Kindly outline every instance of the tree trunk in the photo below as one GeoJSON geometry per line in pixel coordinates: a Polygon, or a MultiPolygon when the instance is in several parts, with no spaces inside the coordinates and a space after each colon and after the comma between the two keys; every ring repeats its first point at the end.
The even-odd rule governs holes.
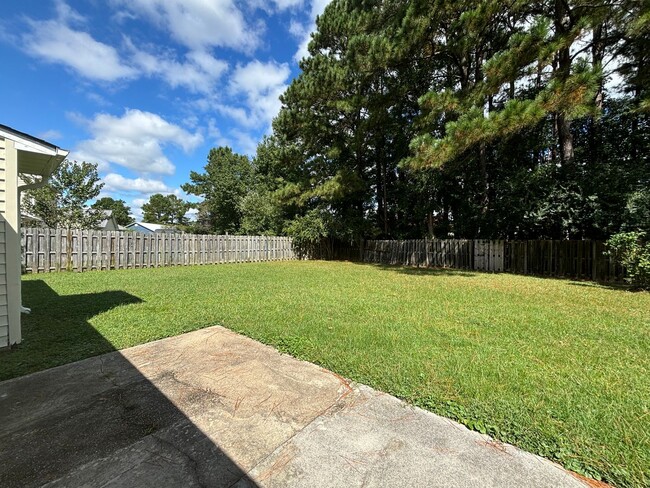
{"type": "Polygon", "coordinates": [[[383,192],[383,200],[384,204],[383,207],[384,231],[386,235],[389,235],[388,210],[387,212],[388,203],[387,200],[388,199],[387,194],[387,165],[385,159],[382,164],[383,172],[383,180],[382,184],[383,192]]]}
{"type": "MultiPolygon", "coordinates": [[[[605,51],[603,39],[603,24],[602,23],[594,27],[592,35],[592,63],[595,70],[601,70],[605,51]]],[[[596,116],[591,116],[589,122],[589,133],[588,138],[589,150],[591,163],[599,159],[599,123],[596,116]]],[[[604,91],[603,93],[603,74],[599,75],[597,91],[594,100],[596,108],[598,112],[602,111],[604,91]]]]}
{"type": "Polygon", "coordinates": [[[560,155],[561,161],[564,165],[574,157],[574,150],[573,137],[571,133],[571,121],[561,111],[558,115],[558,140],[560,147],[560,155]]]}
{"type": "MultiPolygon", "coordinates": [[[[564,111],[560,110],[557,114],[557,132],[560,151],[560,159],[563,164],[571,160],[574,155],[574,150],[573,137],[571,133],[571,122],[564,111]]],[[[562,0],[555,0],[555,17],[554,22],[557,36],[562,37],[568,35],[571,29],[571,23],[570,14],[567,4],[562,0]]],[[[557,59],[557,70],[555,74],[558,80],[564,85],[570,76],[571,62],[570,44],[559,49],[557,59]]]]}
{"type": "Polygon", "coordinates": [[[73,271],[72,256],[72,244],[73,240],[72,235],[72,229],[67,227],[66,240],[66,271],[73,271]]]}
{"type": "Polygon", "coordinates": [[[483,217],[487,214],[489,206],[489,186],[487,164],[486,146],[485,142],[481,142],[479,148],[480,173],[481,175],[481,213],[483,217]]]}

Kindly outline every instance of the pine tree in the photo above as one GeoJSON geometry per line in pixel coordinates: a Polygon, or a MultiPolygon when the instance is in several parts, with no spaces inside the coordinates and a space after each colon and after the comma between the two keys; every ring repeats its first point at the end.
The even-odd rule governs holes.
{"type": "Polygon", "coordinates": [[[247,156],[236,154],[228,146],[210,149],[204,173],[190,172],[190,183],[183,184],[182,188],[186,193],[196,195],[203,198],[203,202],[199,206],[199,219],[203,224],[208,232],[219,233],[237,233],[240,229],[242,216],[241,203],[251,186],[252,166],[247,156]]]}

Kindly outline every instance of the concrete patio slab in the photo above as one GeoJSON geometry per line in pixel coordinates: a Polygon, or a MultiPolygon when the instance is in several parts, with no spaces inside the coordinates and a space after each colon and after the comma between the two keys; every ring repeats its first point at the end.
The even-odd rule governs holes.
{"type": "Polygon", "coordinates": [[[297,360],[221,327],[213,327],[56,368],[0,383],[0,487],[118,487],[122,486],[163,487],[367,487],[378,486],[477,487],[550,487],[585,488],[585,483],[549,461],[497,442],[447,419],[410,406],[393,397],[362,385],[355,385],[318,366],[297,360]]]}

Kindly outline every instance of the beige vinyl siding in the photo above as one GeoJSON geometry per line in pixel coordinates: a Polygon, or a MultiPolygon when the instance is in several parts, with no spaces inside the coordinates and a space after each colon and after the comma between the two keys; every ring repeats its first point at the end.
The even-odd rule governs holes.
{"type": "Polygon", "coordinates": [[[8,310],[7,287],[6,253],[6,224],[5,220],[6,206],[6,158],[5,139],[0,136],[0,349],[9,345],[8,310]]]}
{"type": "Polygon", "coordinates": [[[4,216],[6,209],[6,166],[6,152],[5,145],[6,143],[4,138],[0,136],[0,214],[4,216]]]}

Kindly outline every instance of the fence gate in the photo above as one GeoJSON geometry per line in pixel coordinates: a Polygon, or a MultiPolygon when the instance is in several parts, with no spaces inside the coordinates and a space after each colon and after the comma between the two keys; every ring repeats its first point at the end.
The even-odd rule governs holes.
{"type": "Polygon", "coordinates": [[[477,270],[495,272],[500,272],[504,271],[504,262],[505,248],[503,240],[474,240],[474,269],[477,270]]]}

